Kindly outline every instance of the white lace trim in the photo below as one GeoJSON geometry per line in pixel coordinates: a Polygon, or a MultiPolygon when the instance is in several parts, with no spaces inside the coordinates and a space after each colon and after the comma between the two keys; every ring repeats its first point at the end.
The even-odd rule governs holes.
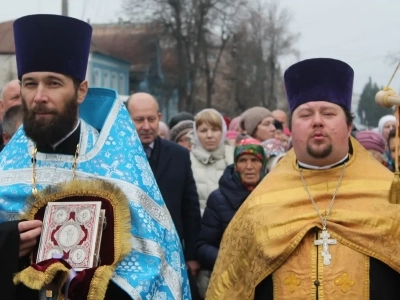
{"type": "Polygon", "coordinates": [[[123,278],[119,276],[114,273],[111,279],[112,280],[122,289],[130,295],[128,296],[131,296],[133,300],[142,300],[142,298],[137,290],[133,287],[123,278]]]}

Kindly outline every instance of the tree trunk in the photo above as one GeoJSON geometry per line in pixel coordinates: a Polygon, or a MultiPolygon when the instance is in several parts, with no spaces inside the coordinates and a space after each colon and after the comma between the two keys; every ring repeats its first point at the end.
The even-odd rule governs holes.
{"type": "Polygon", "coordinates": [[[269,58],[269,70],[270,78],[268,96],[268,109],[272,110],[276,108],[276,94],[275,90],[276,70],[276,58],[275,47],[274,38],[271,44],[269,58]]]}
{"type": "Polygon", "coordinates": [[[195,19],[196,37],[195,44],[192,50],[188,49],[188,53],[193,53],[193,62],[191,62],[189,71],[190,77],[190,85],[191,87],[189,93],[188,102],[189,100],[188,106],[194,115],[196,108],[196,101],[197,83],[198,71],[200,67],[201,50],[204,48],[204,18],[208,11],[203,8],[199,3],[196,7],[196,15],[195,19]]]}
{"type": "Polygon", "coordinates": [[[181,11],[180,2],[176,1],[173,5],[171,3],[171,6],[175,15],[176,25],[174,32],[174,36],[176,40],[176,52],[178,60],[178,76],[179,80],[178,85],[178,107],[179,111],[186,110],[187,106],[187,65],[185,51],[185,47],[183,39],[182,30],[182,26],[181,11]]]}

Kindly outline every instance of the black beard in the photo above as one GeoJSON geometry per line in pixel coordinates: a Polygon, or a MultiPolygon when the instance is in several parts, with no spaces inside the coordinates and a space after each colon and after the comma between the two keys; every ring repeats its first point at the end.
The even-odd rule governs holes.
{"type": "Polygon", "coordinates": [[[320,151],[314,151],[314,150],[311,146],[307,145],[307,153],[311,156],[318,159],[322,159],[327,157],[331,154],[332,150],[332,145],[330,144],[320,151]]]}
{"type": "Polygon", "coordinates": [[[30,110],[27,107],[25,99],[22,99],[22,103],[24,112],[23,122],[23,126],[26,136],[38,145],[53,145],[62,139],[73,130],[77,117],[78,112],[77,93],[71,98],[66,100],[62,111],[50,110],[44,105],[40,104],[36,105],[34,109],[30,110]],[[36,113],[41,113],[51,113],[52,115],[50,119],[36,120],[36,113]]]}

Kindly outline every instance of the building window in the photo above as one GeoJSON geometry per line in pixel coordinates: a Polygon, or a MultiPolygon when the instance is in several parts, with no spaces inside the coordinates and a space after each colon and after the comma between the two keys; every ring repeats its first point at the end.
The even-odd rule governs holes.
{"type": "Polygon", "coordinates": [[[92,82],[94,87],[99,87],[100,85],[100,71],[98,69],[94,69],[92,77],[92,82]]]}
{"type": "Polygon", "coordinates": [[[102,87],[106,88],[110,86],[109,80],[109,76],[108,72],[104,71],[106,72],[103,72],[103,76],[102,87]]]}
{"type": "Polygon", "coordinates": [[[111,78],[111,88],[117,91],[118,91],[118,82],[117,75],[116,73],[112,73],[111,78]]]}
{"type": "Polygon", "coordinates": [[[118,83],[119,87],[118,88],[118,93],[124,95],[126,91],[125,86],[125,78],[124,74],[120,73],[122,74],[119,74],[119,78],[118,83]]]}

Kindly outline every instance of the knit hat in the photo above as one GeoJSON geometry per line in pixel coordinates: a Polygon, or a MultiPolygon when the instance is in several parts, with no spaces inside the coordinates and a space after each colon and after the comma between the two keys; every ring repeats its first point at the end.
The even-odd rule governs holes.
{"type": "Polygon", "coordinates": [[[252,136],[255,132],[258,125],[267,117],[272,117],[272,115],[271,111],[266,108],[258,106],[249,109],[244,112],[241,116],[241,126],[248,134],[252,136]]]}
{"type": "Polygon", "coordinates": [[[391,121],[396,122],[396,117],[393,115],[388,115],[381,117],[378,123],[378,131],[382,136],[383,132],[383,129],[386,123],[391,121]]]}
{"type": "Polygon", "coordinates": [[[358,141],[365,149],[378,151],[379,153],[384,154],[385,150],[386,143],[382,135],[373,131],[362,131],[357,133],[356,138],[358,141]]]}
{"type": "Polygon", "coordinates": [[[171,129],[169,134],[170,138],[170,140],[177,143],[182,136],[187,134],[189,131],[193,129],[194,125],[194,121],[189,120],[185,120],[178,123],[171,129]]]}
{"type": "Polygon", "coordinates": [[[187,120],[195,121],[194,120],[194,116],[187,112],[183,111],[181,112],[180,112],[171,118],[168,125],[171,130],[176,124],[177,124],[182,121],[187,120]]]}

